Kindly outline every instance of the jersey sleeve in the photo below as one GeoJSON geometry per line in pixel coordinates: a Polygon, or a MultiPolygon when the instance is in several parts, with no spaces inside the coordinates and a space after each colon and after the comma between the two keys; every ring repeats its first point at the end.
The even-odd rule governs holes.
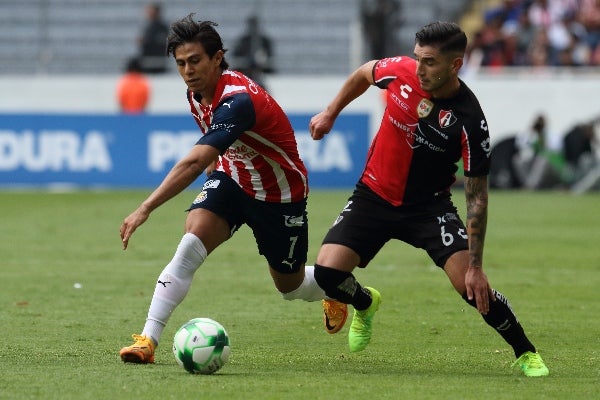
{"type": "Polygon", "coordinates": [[[222,155],[238,138],[241,134],[254,126],[256,119],[256,112],[252,101],[248,93],[240,93],[223,98],[213,112],[213,116],[212,121],[205,134],[198,140],[197,144],[205,144],[217,148],[222,155]]]}
{"type": "Polygon", "coordinates": [[[464,175],[469,177],[484,176],[489,174],[491,158],[490,160],[491,151],[489,131],[487,123],[482,111],[478,118],[473,120],[472,123],[463,127],[462,152],[464,175]]]}
{"type": "Polygon", "coordinates": [[[376,86],[382,89],[387,89],[388,85],[399,76],[405,73],[405,72],[411,63],[412,59],[400,56],[400,57],[385,58],[377,61],[373,67],[373,80],[376,86]]]}

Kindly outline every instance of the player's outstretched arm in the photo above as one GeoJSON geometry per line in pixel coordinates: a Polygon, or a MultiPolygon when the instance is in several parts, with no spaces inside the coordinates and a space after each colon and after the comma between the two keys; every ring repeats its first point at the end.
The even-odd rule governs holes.
{"type": "Polygon", "coordinates": [[[330,104],[326,108],[326,109],[312,118],[309,124],[309,130],[313,139],[318,140],[322,139],[332,128],[336,118],[339,114],[346,106],[365,92],[370,86],[374,84],[372,72],[374,64],[378,61],[374,60],[364,64],[353,72],[347,79],[338,93],[330,104]]]}
{"type": "Polygon", "coordinates": [[[120,234],[124,249],[126,249],[130,238],[137,228],[147,220],[151,212],[167,201],[175,196],[185,189],[214,161],[218,158],[219,150],[209,145],[195,145],[188,154],[175,165],[159,185],[137,209],[124,219],[120,229],[120,234]]]}

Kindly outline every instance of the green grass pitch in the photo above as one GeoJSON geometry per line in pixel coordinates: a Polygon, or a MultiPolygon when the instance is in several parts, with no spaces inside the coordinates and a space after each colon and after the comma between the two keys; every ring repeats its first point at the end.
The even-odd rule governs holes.
{"type": "MultiPolygon", "coordinates": [[[[551,370],[548,378],[526,378],[510,367],[514,357],[509,347],[454,292],[442,271],[434,267],[423,252],[398,242],[389,243],[367,269],[355,271],[361,282],[380,289],[384,300],[375,321],[373,341],[363,353],[350,354],[347,349],[347,327],[334,336],[323,332],[321,304],[282,300],[274,288],[264,260],[258,254],[247,226],[209,257],[197,273],[189,295],[173,315],[165,331],[153,365],[124,365],[117,353],[143,325],[156,277],[171,257],[183,232],[184,210],[195,197],[195,191],[185,192],[156,211],[134,235],[127,251],[122,250],[118,232],[121,221],[149,193],[145,191],[49,193],[0,191],[0,330],[0,399],[381,399],[587,399],[600,398],[600,194],[577,196],[559,192],[492,192],[484,266],[492,284],[508,297],[517,315],[551,370]],[[210,317],[225,325],[233,347],[230,361],[213,376],[191,376],[176,364],[171,349],[172,336],[181,324],[194,317],[210,317]]],[[[313,263],[322,237],[344,203],[350,191],[312,191],[309,202],[310,242],[309,264],[313,263]]],[[[464,216],[464,195],[457,189],[454,200],[464,216]]]]}

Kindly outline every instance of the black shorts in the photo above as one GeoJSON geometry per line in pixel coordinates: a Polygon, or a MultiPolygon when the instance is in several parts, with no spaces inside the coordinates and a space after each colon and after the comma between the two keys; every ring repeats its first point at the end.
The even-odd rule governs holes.
{"type": "Polygon", "coordinates": [[[466,229],[449,197],[436,198],[425,205],[405,207],[401,206],[396,207],[383,200],[363,184],[359,183],[346,205],[339,215],[323,240],[323,244],[329,243],[345,245],[355,251],[361,258],[359,267],[365,267],[389,239],[398,239],[415,247],[424,249],[437,266],[442,268],[450,256],[458,251],[468,249],[468,243],[466,229]]]}
{"type": "Polygon", "coordinates": [[[233,179],[223,172],[215,171],[210,176],[188,210],[199,208],[210,210],[227,221],[230,227],[232,236],[245,223],[252,229],[260,254],[266,258],[270,266],[281,273],[295,273],[306,263],[308,247],[308,224],[306,208],[306,200],[292,203],[275,203],[256,200],[245,193],[233,179]]]}

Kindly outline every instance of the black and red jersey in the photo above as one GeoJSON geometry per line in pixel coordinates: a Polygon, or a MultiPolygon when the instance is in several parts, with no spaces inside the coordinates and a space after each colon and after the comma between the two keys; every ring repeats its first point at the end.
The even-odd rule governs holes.
{"type": "Polygon", "coordinates": [[[462,158],[465,176],[482,176],[488,174],[490,165],[490,141],[487,123],[479,102],[462,80],[459,92],[453,98],[435,99],[421,88],[416,74],[417,62],[409,57],[396,57],[379,60],[374,66],[373,73],[375,84],[386,91],[387,104],[380,127],[370,147],[365,168],[360,180],[393,206],[412,205],[430,200],[437,196],[449,194],[451,185],[456,181],[457,162],[462,158]]]}

